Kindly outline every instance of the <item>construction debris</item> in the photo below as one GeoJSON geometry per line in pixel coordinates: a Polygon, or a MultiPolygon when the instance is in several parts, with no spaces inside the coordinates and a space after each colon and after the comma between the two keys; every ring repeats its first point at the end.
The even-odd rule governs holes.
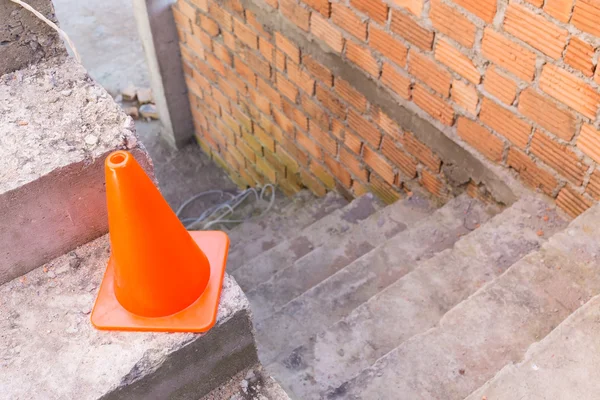
{"type": "Polygon", "coordinates": [[[153,102],[152,91],[150,88],[138,88],[137,91],[137,97],[139,104],[144,104],[151,103],[153,102]]]}
{"type": "Polygon", "coordinates": [[[150,103],[148,104],[144,104],[140,106],[139,111],[142,117],[145,118],[155,119],[159,119],[159,117],[157,109],[155,105],[150,103]]]}
{"type": "Polygon", "coordinates": [[[134,101],[136,98],[137,90],[135,86],[131,84],[121,91],[121,94],[124,101],[134,101]]]}

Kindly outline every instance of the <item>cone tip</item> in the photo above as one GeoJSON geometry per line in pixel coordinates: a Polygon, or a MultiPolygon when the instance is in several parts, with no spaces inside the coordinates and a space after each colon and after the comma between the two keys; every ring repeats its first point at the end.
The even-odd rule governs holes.
{"type": "Polygon", "coordinates": [[[129,152],[121,150],[119,150],[111,153],[106,159],[106,166],[111,169],[122,168],[126,166],[130,160],[131,156],[129,152]]]}

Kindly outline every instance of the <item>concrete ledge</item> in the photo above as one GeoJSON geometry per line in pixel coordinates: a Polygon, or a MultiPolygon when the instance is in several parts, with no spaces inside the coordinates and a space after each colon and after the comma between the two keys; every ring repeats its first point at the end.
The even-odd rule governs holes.
{"type": "Polygon", "coordinates": [[[260,363],[243,370],[227,382],[204,397],[200,400],[290,400],[290,398],[280,385],[271,377],[266,372],[260,363]]]}
{"type": "Polygon", "coordinates": [[[104,189],[103,162],[107,154],[116,149],[130,149],[145,169],[152,171],[152,166],[148,156],[137,140],[133,120],[126,116],[106,91],[90,78],[83,67],[68,57],[58,57],[0,77],[0,125],[2,129],[0,136],[0,284],[23,274],[47,261],[107,232],[107,222],[104,189]]]}
{"type": "Polygon", "coordinates": [[[245,369],[258,363],[251,326],[248,302],[240,288],[230,276],[225,277],[217,321],[214,328],[206,334],[111,332],[95,330],[88,319],[109,254],[108,236],[104,236],[52,261],[45,266],[0,287],[0,383],[3,398],[18,399],[188,399],[197,400],[245,369]]]}

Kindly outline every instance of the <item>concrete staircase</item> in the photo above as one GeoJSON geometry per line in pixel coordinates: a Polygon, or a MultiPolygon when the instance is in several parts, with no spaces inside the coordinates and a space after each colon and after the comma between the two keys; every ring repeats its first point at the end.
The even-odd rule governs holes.
{"type": "MultiPolygon", "coordinates": [[[[600,362],[594,351],[600,348],[597,337],[587,337],[575,331],[578,325],[590,333],[597,325],[600,302],[592,296],[600,295],[600,276],[597,269],[600,259],[600,207],[596,206],[572,222],[543,198],[529,193],[504,209],[461,194],[438,209],[425,197],[417,194],[386,207],[369,195],[347,203],[339,200],[324,217],[289,222],[298,229],[286,231],[261,253],[228,267],[250,300],[261,362],[294,399],[512,399],[518,386],[519,398],[532,398],[534,392],[520,382],[529,382],[548,398],[594,398],[597,379],[593,379],[600,362]],[[554,348],[573,335],[577,341],[566,347],[579,353],[568,360],[570,351],[554,348]],[[571,384],[578,396],[552,396],[551,393],[567,393],[571,384]],[[564,377],[560,369],[564,363],[574,369],[564,377]],[[580,360],[590,369],[585,372],[574,360],[580,360]],[[564,357],[560,362],[553,359],[553,353],[564,357]],[[536,372],[544,364],[544,374],[536,372]]],[[[303,200],[313,209],[333,203],[337,195],[331,194],[327,198],[303,200]]]]}

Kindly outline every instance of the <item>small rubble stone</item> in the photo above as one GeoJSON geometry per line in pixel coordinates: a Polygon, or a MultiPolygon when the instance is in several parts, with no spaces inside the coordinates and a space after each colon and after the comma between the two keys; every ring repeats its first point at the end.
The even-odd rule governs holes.
{"type": "Polygon", "coordinates": [[[137,90],[137,98],[139,103],[141,104],[152,103],[153,100],[152,91],[150,88],[141,88],[137,90]]]}
{"type": "Polygon", "coordinates": [[[136,98],[137,90],[135,86],[133,85],[128,85],[126,88],[121,91],[121,93],[123,100],[128,101],[134,101],[136,98]]]}
{"type": "Polygon", "coordinates": [[[155,105],[150,103],[149,104],[145,104],[140,107],[139,110],[140,113],[143,118],[158,119],[159,119],[158,111],[155,105]]]}
{"type": "Polygon", "coordinates": [[[129,107],[124,108],[125,113],[135,119],[138,119],[139,117],[139,111],[137,107],[133,106],[129,107]]]}

